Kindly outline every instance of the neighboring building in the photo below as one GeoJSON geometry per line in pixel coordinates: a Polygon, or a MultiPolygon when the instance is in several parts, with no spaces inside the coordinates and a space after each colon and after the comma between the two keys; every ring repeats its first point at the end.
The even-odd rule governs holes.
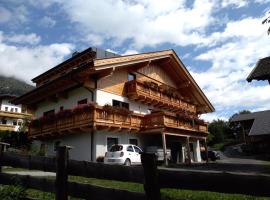
{"type": "Polygon", "coordinates": [[[12,99],[16,98],[15,96],[11,95],[0,95],[0,131],[19,131],[21,126],[24,124],[24,120],[30,119],[31,117],[32,116],[26,113],[22,113],[22,106],[20,105],[15,105],[10,102],[12,99]]]}
{"type": "Polygon", "coordinates": [[[242,131],[241,135],[243,135],[243,140],[244,138],[245,143],[254,145],[254,150],[257,152],[270,152],[270,110],[265,110],[267,111],[263,111],[246,114],[240,114],[233,116],[231,120],[230,119],[230,123],[239,123],[241,127],[242,131]]]}
{"type": "Polygon", "coordinates": [[[171,149],[173,161],[201,162],[200,152],[201,146],[205,145],[208,134],[207,124],[198,118],[200,114],[214,111],[213,107],[181,61],[173,50],[168,50],[124,56],[114,54],[94,48],[89,48],[82,52],[74,54],[71,58],[42,74],[32,80],[38,86],[32,91],[27,93],[12,102],[27,105],[37,120],[33,120],[29,128],[29,137],[37,141],[43,149],[47,149],[48,155],[53,155],[55,145],[66,144],[74,147],[70,152],[71,159],[94,161],[99,157],[104,156],[110,145],[118,143],[128,143],[135,144],[145,149],[148,146],[162,146],[165,153],[167,148],[171,149]]]}
{"type": "MultiPolygon", "coordinates": [[[[230,123],[238,123],[241,127],[244,141],[248,144],[252,144],[254,148],[255,152],[270,152],[270,110],[266,110],[264,111],[256,112],[248,114],[240,114],[236,115],[231,119],[230,123]]],[[[248,76],[246,81],[250,82],[253,80],[267,80],[270,84],[270,57],[266,57],[259,60],[254,68],[248,76]]]]}
{"type": "Polygon", "coordinates": [[[264,58],[259,60],[256,65],[247,78],[247,81],[250,82],[253,80],[268,80],[269,84],[270,82],[270,57],[266,57],[264,58]]]}

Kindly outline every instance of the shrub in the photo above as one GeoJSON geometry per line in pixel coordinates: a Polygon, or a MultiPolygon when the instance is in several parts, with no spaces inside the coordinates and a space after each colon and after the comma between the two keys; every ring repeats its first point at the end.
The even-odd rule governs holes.
{"type": "Polygon", "coordinates": [[[0,199],[11,200],[19,200],[26,197],[26,189],[20,185],[16,184],[18,185],[4,186],[0,185],[0,199]]]}
{"type": "Polygon", "coordinates": [[[96,161],[99,162],[104,162],[104,156],[100,156],[96,158],[96,161]]]}

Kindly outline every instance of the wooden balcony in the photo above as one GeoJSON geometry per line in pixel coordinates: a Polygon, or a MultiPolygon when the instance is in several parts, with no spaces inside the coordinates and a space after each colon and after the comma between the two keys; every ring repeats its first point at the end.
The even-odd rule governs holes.
{"type": "Polygon", "coordinates": [[[136,101],[140,101],[140,102],[155,106],[155,107],[164,108],[168,110],[175,111],[182,111],[184,110],[189,112],[196,113],[196,106],[186,102],[176,97],[170,96],[163,91],[149,87],[148,87],[142,82],[135,80],[130,81],[126,82],[126,93],[128,97],[129,98],[136,101]]]}
{"type": "Polygon", "coordinates": [[[29,129],[29,137],[41,136],[45,136],[61,134],[73,132],[77,132],[82,131],[82,132],[89,131],[90,133],[91,128],[95,125],[99,129],[122,130],[120,129],[139,130],[142,119],[142,115],[137,114],[133,113],[129,114],[125,114],[118,112],[114,112],[107,110],[103,107],[99,106],[95,106],[92,108],[86,109],[79,112],[71,112],[63,116],[57,116],[52,117],[53,119],[45,121],[41,119],[36,121],[35,123],[31,123],[29,129]]]}
{"type": "Polygon", "coordinates": [[[206,123],[201,124],[197,124],[194,120],[186,120],[179,118],[176,114],[172,113],[164,112],[157,112],[145,116],[143,121],[142,126],[144,130],[149,130],[165,128],[172,130],[175,130],[177,133],[177,130],[197,132],[202,133],[208,134],[208,128],[206,123]]]}
{"type": "Polygon", "coordinates": [[[15,126],[14,125],[4,124],[0,124],[0,131],[15,131],[15,126]]]}
{"type": "Polygon", "coordinates": [[[20,119],[28,119],[26,118],[30,119],[31,118],[31,114],[22,113],[14,112],[0,111],[0,117],[6,117],[20,119]]]}

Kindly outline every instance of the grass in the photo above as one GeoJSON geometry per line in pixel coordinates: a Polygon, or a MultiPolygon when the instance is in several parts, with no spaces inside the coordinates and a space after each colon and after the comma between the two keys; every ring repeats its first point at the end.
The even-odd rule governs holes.
{"type": "MultiPolygon", "coordinates": [[[[246,195],[234,194],[227,194],[214,192],[202,191],[197,191],[178,189],[168,189],[166,188],[161,190],[162,199],[171,200],[270,200],[270,198],[259,197],[255,197],[246,195]]],[[[143,184],[126,182],[108,180],[89,178],[74,176],[69,176],[69,181],[70,181],[93,185],[125,190],[136,192],[144,192],[143,184]]],[[[47,200],[54,199],[55,195],[52,193],[44,192],[32,189],[27,189],[26,192],[27,197],[38,199],[47,200]]],[[[79,198],[75,198],[71,197],[70,200],[79,200],[79,198]]],[[[53,179],[56,177],[47,177],[53,179]]]]}

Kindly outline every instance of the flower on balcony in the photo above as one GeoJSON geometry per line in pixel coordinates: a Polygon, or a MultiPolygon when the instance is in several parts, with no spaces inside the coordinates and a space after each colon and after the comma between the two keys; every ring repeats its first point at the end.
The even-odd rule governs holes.
{"type": "Polygon", "coordinates": [[[51,115],[43,116],[40,118],[39,119],[41,123],[46,123],[44,124],[48,123],[52,123],[55,122],[56,118],[56,115],[54,114],[49,114],[51,115]]]}
{"type": "Polygon", "coordinates": [[[204,120],[197,118],[194,119],[194,120],[196,124],[200,125],[204,125],[205,124],[204,120]]]}
{"type": "Polygon", "coordinates": [[[73,113],[72,109],[67,109],[59,111],[56,115],[56,118],[67,118],[71,117],[73,113]]]}
{"type": "Polygon", "coordinates": [[[128,109],[124,107],[113,106],[109,104],[105,104],[103,107],[103,108],[106,112],[111,113],[109,114],[115,113],[127,116],[131,114],[133,112],[128,109]]]}
{"type": "Polygon", "coordinates": [[[96,103],[92,102],[87,104],[82,104],[77,106],[74,108],[73,109],[73,113],[79,113],[91,111],[96,107],[96,103]]]}

